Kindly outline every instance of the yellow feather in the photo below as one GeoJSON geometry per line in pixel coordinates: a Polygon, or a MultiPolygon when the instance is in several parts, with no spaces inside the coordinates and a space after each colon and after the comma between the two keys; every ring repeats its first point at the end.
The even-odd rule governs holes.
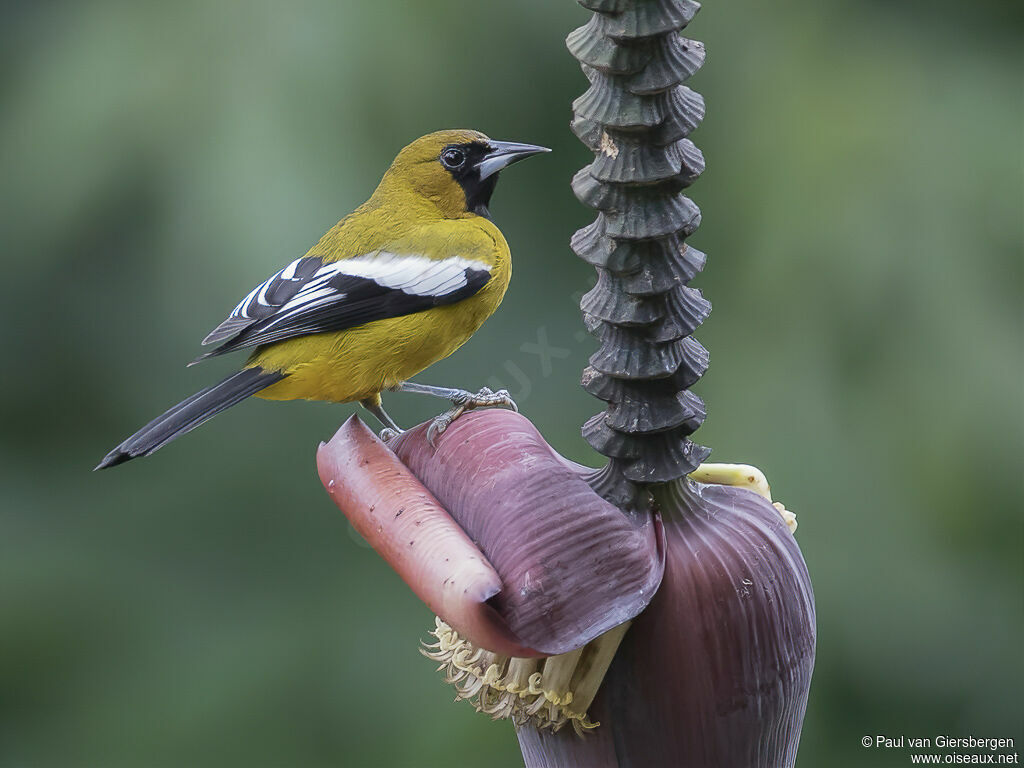
{"type": "Polygon", "coordinates": [[[497,239],[488,253],[459,251],[448,253],[494,263],[491,280],[474,296],[457,303],[403,316],[376,321],[343,331],[308,335],[259,348],[250,360],[250,364],[287,373],[288,377],[260,392],[256,396],[274,400],[305,399],[347,402],[365,399],[412,377],[434,363],[448,356],[466,342],[499,305],[507,288],[511,272],[508,247],[500,233],[487,219],[479,219],[478,228],[489,227],[497,239]]]}
{"type": "MultiPolygon", "coordinates": [[[[392,255],[442,260],[456,257],[489,266],[489,279],[476,293],[456,302],[343,330],[308,334],[257,347],[243,370],[179,403],[123,441],[105,456],[96,469],[113,466],[137,457],[148,455],[251,394],[271,400],[308,399],[342,402],[361,401],[384,421],[389,417],[379,412],[381,391],[398,385],[459,348],[498,307],[508,286],[511,272],[510,253],[503,235],[483,214],[497,178],[491,175],[513,160],[545,150],[529,145],[495,142],[475,131],[442,131],[418,139],[400,152],[368,201],[329,230],[306,254],[327,263],[359,257],[366,263],[382,252],[392,255]],[[474,164],[468,165],[468,148],[481,154],[474,164]]],[[[227,338],[219,327],[212,336],[227,338]]],[[[216,353],[230,350],[228,343],[216,353]]],[[[426,270],[432,275],[444,270],[426,270]]]]}
{"type": "Polygon", "coordinates": [[[473,131],[445,131],[425,137],[405,148],[397,157],[370,200],[337,224],[307,254],[330,262],[381,251],[398,254],[413,254],[441,260],[457,256],[491,265],[491,279],[478,293],[460,302],[344,330],[300,337],[257,348],[247,364],[289,374],[286,378],[258,393],[259,397],[275,400],[306,399],[348,402],[369,398],[406,380],[457,350],[499,306],[511,276],[510,250],[504,238],[492,221],[466,211],[465,192],[437,160],[440,149],[449,144],[487,139],[473,131]]]}

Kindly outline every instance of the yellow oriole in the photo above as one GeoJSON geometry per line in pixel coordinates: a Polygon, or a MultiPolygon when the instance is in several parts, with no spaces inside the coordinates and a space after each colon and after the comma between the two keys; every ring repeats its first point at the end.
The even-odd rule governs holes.
{"type": "Polygon", "coordinates": [[[497,308],[506,290],[511,272],[509,245],[489,217],[488,205],[500,170],[518,160],[548,150],[534,145],[494,141],[477,131],[451,130],[428,134],[401,150],[369,200],[335,225],[310,250],[251,291],[202,342],[220,346],[192,362],[244,348],[255,348],[242,370],[174,406],[113,449],[96,468],[106,468],[151,453],[250,395],[275,400],[305,399],[361,403],[388,428],[399,429],[382,408],[380,394],[383,390],[420,392],[450,399],[455,406],[431,425],[436,435],[467,406],[513,404],[505,392],[470,392],[411,383],[408,379],[458,349],[497,308]]]}

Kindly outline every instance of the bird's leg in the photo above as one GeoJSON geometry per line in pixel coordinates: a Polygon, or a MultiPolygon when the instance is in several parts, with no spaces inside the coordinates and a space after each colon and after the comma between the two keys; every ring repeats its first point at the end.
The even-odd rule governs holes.
{"type": "Polygon", "coordinates": [[[380,396],[379,394],[373,397],[362,400],[359,403],[367,410],[385,427],[380,434],[380,439],[386,442],[390,439],[402,433],[403,431],[386,412],[383,408],[380,396]]]}
{"type": "Polygon", "coordinates": [[[518,412],[518,408],[506,390],[493,391],[485,387],[475,393],[460,389],[430,386],[412,382],[401,382],[394,387],[393,391],[416,393],[430,395],[449,400],[453,403],[452,408],[436,417],[427,429],[427,439],[431,446],[435,445],[436,438],[441,434],[464,412],[475,408],[504,405],[518,412]]]}

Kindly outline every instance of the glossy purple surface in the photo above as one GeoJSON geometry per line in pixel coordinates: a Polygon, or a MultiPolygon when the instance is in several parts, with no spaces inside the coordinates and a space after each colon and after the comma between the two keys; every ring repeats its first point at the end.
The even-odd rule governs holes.
{"type": "Polygon", "coordinates": [[[628,631],[589,714],[602,723],[592,738],[582,739],[564,731],[554,734],[524,727],[518,733],[527,768],[584,765],[593,768],[783,768],[794,765],[814,661],[816,631],[813,594],[807,570],[795,540],[770,502],[745,489],[680,482],[656,491],[666,532],[667,558],[665,576],[656,598],[628,631]]]}
{"type": "Polygon", "coordinates": [[[553,656],[579,647],[605,631],[639,614],[650,602],[661,579],[664,563],[659,522],[649,513],[626,514],[596,494],[585,481],[583,473],[553,451],[525,416],[508,411],[492,409],[463,415],[438,439],[436,451],[426,441],[424,424],[399,436],[388,444],[476,543],[502,579],[502,590],[489,600],[521,643],[553,656]]]}
{"type": "Polygon", "coordinates": [[[441,616],[464,637],[476,644],[502,654],[529,657],[542,655],[521,643],[488,601],[503,588],[500,577],[466,533],[402,462],[357,417],[350,417],[329,442],[321,445],[317,453],[318,473],[327,492],[357,530],[432,611],[441,616]]]}

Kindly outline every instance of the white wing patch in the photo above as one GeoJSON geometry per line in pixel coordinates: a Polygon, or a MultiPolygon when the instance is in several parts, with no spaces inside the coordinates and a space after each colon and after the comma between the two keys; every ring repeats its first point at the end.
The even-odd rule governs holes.
{"type": "Polygon", "coordinates": [[[321,306],[345,300],[346,294],[335,289],[331,281],[339,276],[367,279],[389,290],[400,291],[410,296],[443,297],[468,285],[467,270],[490,272],[491,266],[485,262],[454,257],[439,260],[420,255],[402,255],[381,251],[330,263],[319,268],[290,300],[283,304],[273,316],[263,323],[262,328],[266,331],[295,316],[321,306]]]}
{"type": "Polygon", "coordinates": [[[387,251],[376,252],[325,264],[320,257],[304,257],[294,261],[255,288],[238,303],[230,315],[204,339],[203,345],[222,341],[221,346],[192,362],[244,347],[249,347],[306,334],[342,329],[381,319],[422,311],[431,307],[461,301],[482,288],[489,280],[492,266],[485,262],[455,256],[436,260],[420,254],[398,254],[387,251]]]}
{"type": "Polygon", "coordinates": [[[411,295],[443,296],[467,285],[465,270],[470,269],[490,272],[491,266],[484,262],[455,257],[440,260],[418,255],[401,255],[383,251],[332,263],[322,268],[320,272],[333,268],[335,273],[370,279],[387,288],[399,290],[411,295]]]}

